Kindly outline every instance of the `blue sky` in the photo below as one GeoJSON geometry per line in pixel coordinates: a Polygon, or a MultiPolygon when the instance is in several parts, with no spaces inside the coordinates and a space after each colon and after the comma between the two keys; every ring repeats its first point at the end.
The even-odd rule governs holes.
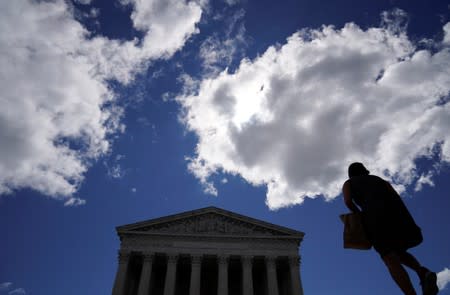
{"type": "MultiPolygon", "coordinates": [[[[423,264],[439,273],[441,294],[450,294],[450,218],[449,179],[450,145],[450,7],[447,1],[312,1],[220,0],[174,1],[103,0],[43,1],[19,0],[0,3],[0,197],[0,223],[3,229],[0,256],[0,294],[109,294],[116,272],[119,241],[114,230],[116,226],[213,205],[307,233],[301,247],[301,271],[305,294],[400,294],[375,251],[354,251],[342,249],[342,227],[338,215],[346,211],[340,192],[349,162],[362,161],[374,173],[394,183],[424,233],[425,243],[412,250],[423,264]]],[[[417,288],[417,278],[411,274],[417,288]]]]}

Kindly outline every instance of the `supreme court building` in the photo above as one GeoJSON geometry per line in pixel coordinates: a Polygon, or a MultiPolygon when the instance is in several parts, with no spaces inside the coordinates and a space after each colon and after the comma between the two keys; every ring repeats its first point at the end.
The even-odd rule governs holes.
{"type": "Polygon", "coordinates": [[[299,249],[304,233],[214,207],[205,208],[122,226],[116,228],[121,242],[120,246],[117,272],[112,293],[114,295],[303,295],[300,273],[300,260],[299,249]]]}

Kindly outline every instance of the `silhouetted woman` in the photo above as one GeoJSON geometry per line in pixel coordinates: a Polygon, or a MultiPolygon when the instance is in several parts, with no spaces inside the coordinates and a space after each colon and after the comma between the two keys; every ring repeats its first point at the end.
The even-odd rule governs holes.
{"type": "Polygon", "coordinates": [[[438,293],[438,288],[436,284],[436,274],[420,264],[414,256],[407,252],[407,250],[420,244],[423,240],[421,230],[417,225],[395,189],[386,181],[375,175],[371,175],[362,163],[352,163],[348,169],[349,179],[343,184],[343,193],[346,206],[353,212],[362,212],[363,225],[368,238],[386,265],[392,277],[405,295],[416,295],[415,291],[408,275],[402,264],[414,270],[419,277],[424,295],[434,295],[438,293]]]}

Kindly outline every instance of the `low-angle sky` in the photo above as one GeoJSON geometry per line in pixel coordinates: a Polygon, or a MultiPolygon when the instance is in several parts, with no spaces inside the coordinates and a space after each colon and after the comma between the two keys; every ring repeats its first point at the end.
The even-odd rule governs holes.
{"type": "MultiPolygon", "coordinates": [[[[401,294],[375,251],[343,250],[340,214],[347,212],[340,193],[350,162],[363,162],[371,172],[393,183],[424,233],[424,243],[410,251],[425,265],[438,273],[439,294],[450,294],[450,165],[450,2],[442,0],[316,1],[308,0],[13,0],[0,2],[0,221],[3,232],[0,241],[0,294],[110,294],[116,272],[119,241],[114,227],[211,205],[307,233],[300,248],[302,281],[306,295],[350,294],[401,294]]],[[[416,288],[420,289],[416,275],[410,272],[416,288]]]]}

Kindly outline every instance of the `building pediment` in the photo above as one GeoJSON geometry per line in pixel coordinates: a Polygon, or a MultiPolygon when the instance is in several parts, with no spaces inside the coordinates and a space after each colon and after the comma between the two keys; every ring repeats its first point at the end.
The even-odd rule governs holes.
{"type": "Polygon", "coordinates": [[[127,225],[118,227],[117,230],[119,234],[124,233],[159,234],[194,235],[222,235],[239,236],[278,237],[282,236],[289,237],[302,238],[304,233],[272,224],[228,211],[214,207],[207,208],[199,209],[178,214],[127,225]]]}

